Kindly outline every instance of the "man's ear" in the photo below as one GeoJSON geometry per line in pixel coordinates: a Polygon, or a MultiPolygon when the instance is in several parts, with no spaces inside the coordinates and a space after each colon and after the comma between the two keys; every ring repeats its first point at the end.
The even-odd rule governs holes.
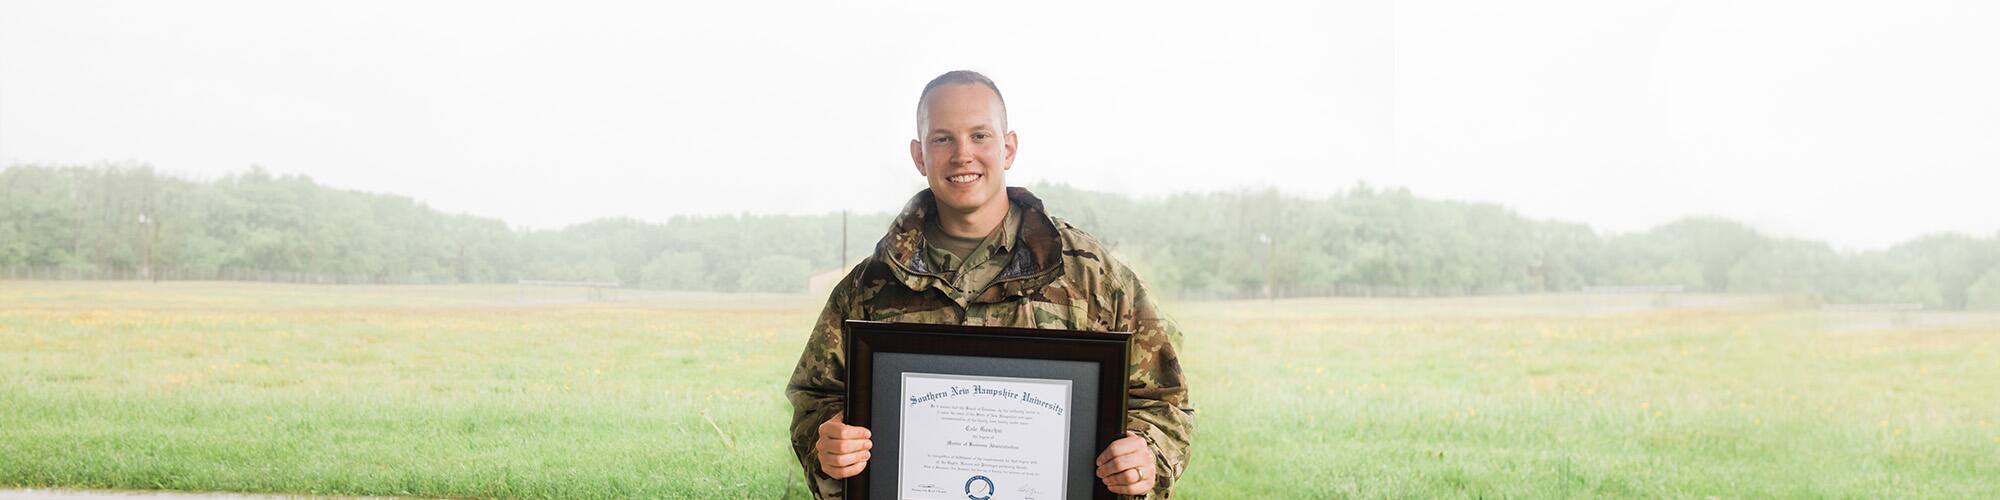
{"type": "Polygon", "coordinates": [[[916,139],[912,139],[909,146],[911,158],[920,176],[928,177],[925,163],[923,159],[922,143],[916,139]]]}
{"type": "Polygon", "coordinates": [[[1010,170],[1018,148],[1018,139],[1015,133],[1010,130],[1005,135],[1005,147],[1006,151],[1005,158],[1005,166],[1002,170],[1010,170]]]}

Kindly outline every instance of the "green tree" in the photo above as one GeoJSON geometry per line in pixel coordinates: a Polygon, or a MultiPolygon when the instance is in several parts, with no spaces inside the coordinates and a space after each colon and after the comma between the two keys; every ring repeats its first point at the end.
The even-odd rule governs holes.
{"type": "Polygon", "coordinates": [[[798,292],[804,290],[810,267],[805,259],[787,255],[771,255],[754,259],[742,275],[737,289],[742,291],[755,292],[798,292]]]}
{"type": "Polygon", "coordinates": [[[685,251],[669,251],[661,253],[643,268],[643,285],[649,288],[683,290],[700,290],[709,289],[703,255],[697,252],[685,251]]]}

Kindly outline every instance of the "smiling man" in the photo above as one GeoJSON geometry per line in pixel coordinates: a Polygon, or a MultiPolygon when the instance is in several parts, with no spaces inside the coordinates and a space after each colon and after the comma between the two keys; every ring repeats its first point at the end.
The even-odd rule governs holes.
{"type": "Polygon", "coordinates": [[[916,137],[908,145],[914,166],[930,186],[910,200],[871,256],[859,264],[834,288],[790,380],[786,393],[794,408],[791,439],[811,492],[822,498],[844,497],[842,480],[867,469],[873,443],[868,429],[844,425],[845,363],[841,334],[842,322],[849,319],[901,322],[1133,332],[1124,437],[1111,444],[1097,456],[1097,476],[1115,494],[1166,499],[1187,465],[1193,413],[1176,351],[1181,333],[1159,312],[1136,275],[1090,235],[1050,215],[1026,189],[1006,187],[1005,178],[1018,150],[1018,138],[1008,127],[1004,98],[991,79],[972,71],[951,71],[931,80],[919,95],[916,137]]]}

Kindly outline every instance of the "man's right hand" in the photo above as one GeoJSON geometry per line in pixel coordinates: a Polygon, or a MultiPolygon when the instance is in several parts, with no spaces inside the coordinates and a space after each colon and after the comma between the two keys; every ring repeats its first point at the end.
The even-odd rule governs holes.
{"type": "Polygon", "coordinates": [[[870,430],[862,427],[846,425],[842,421],[845,412],[840,412],[818,426],[818,439],[815,445],[815,454],[823,472],[835,479],[844,479],[855,475],[864,470],[871,455],[872,443],[870,430]]]}

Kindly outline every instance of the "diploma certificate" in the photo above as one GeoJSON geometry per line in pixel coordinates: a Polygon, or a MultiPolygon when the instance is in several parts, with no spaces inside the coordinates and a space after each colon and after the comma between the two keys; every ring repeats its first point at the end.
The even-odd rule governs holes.
{"type": "Polygon", "coordinates": [[[901,438],[897,496],[906,499],[1002,499],[1047,500],[1064,498],[1071,419],[1072,381],[1064,379],[1045,379],[904,372],[901,377],[901,438]]]}
{"type": "Polygon", "coordinates": [[[1117,497],[1094,474],[1094,457],[1122,435],[1127,416],[1130,334],[988,326],[898,323],[849,320],[843,322],[847,385],[845,423],[870,429],[874,445],[869,467],[844,480],[848,497],[857,500],[943,499],[958,500],[1112,500],[1117,497]]]}

